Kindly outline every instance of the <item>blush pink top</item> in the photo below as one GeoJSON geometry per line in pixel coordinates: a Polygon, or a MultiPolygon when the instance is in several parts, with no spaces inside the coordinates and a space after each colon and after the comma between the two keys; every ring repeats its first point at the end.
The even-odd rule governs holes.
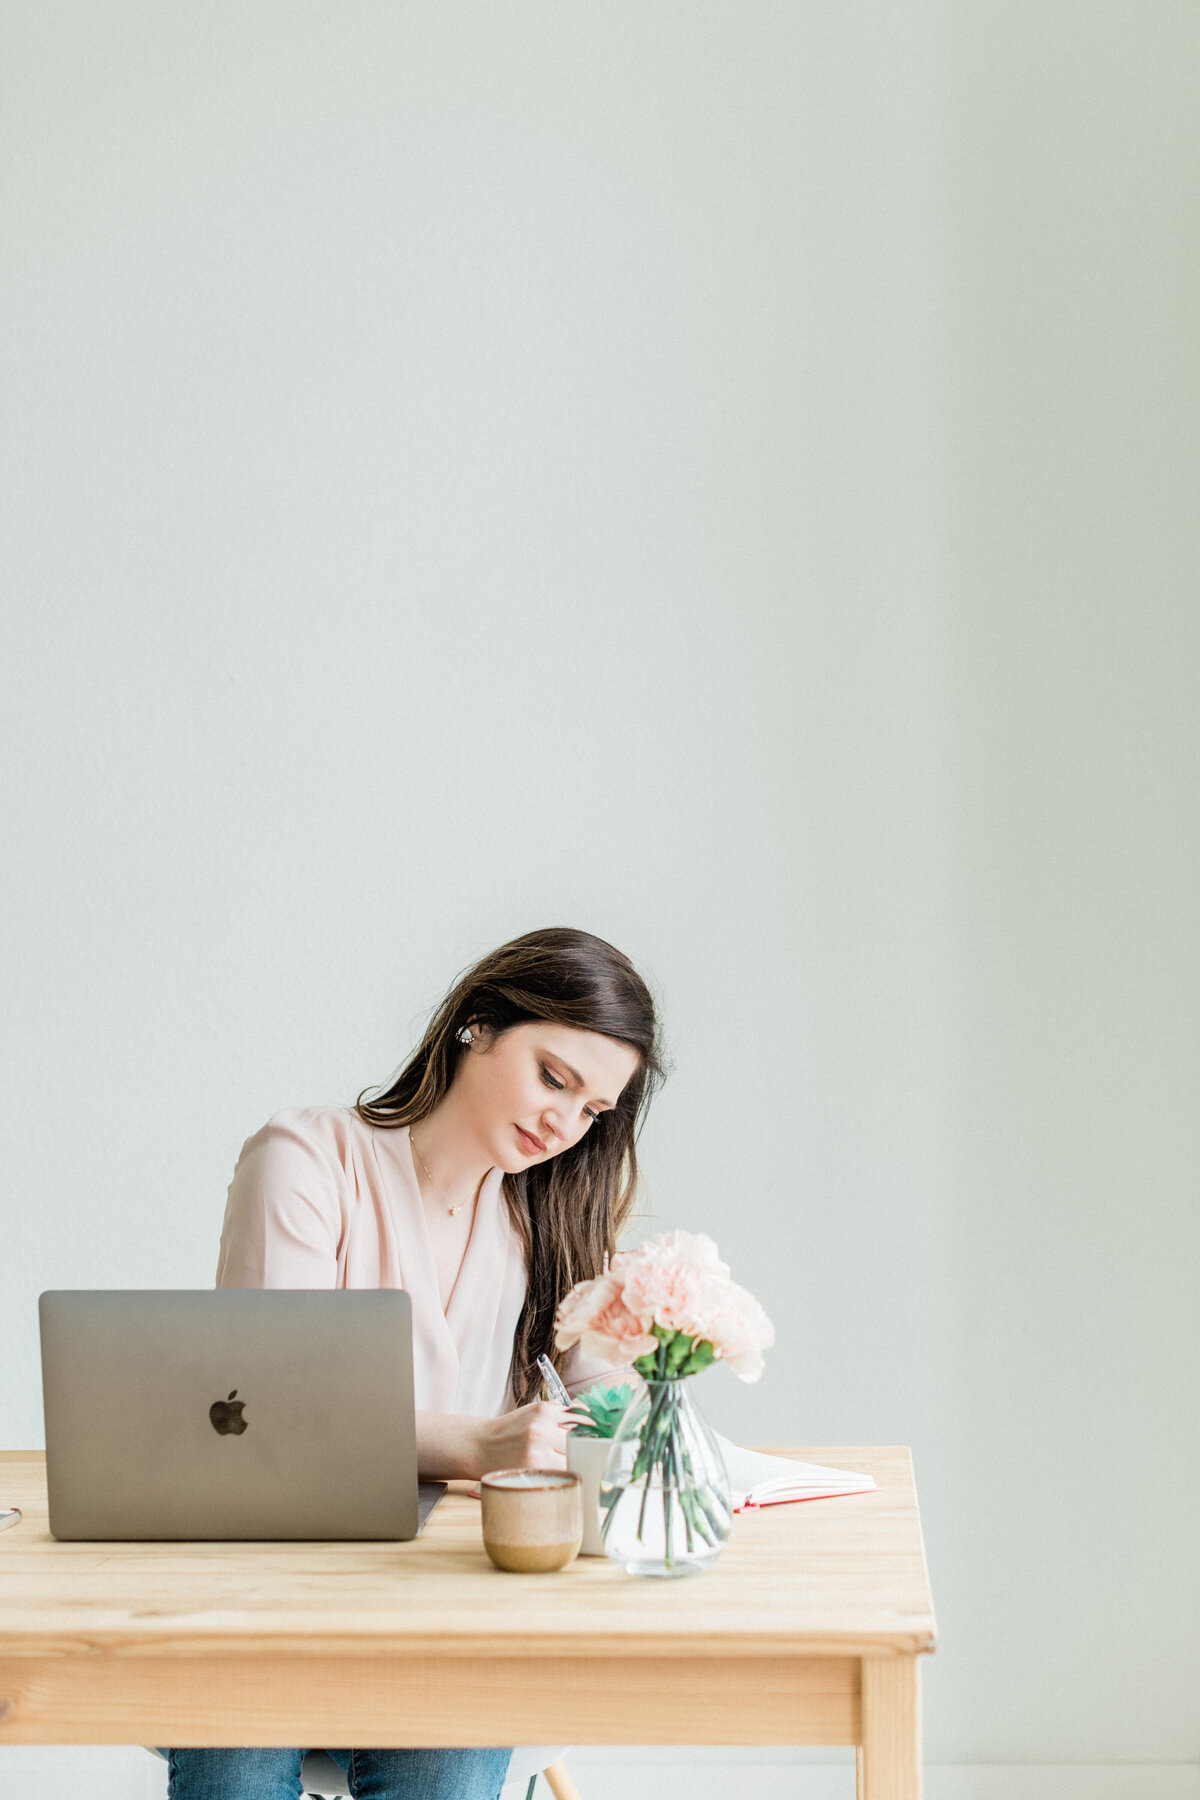
{"type": "MultiPolygon", "coordinates": [[[[492,1418],[514,1408],[509,1374],[514,1335],[528,1287],[525,1257],[501,1190],[502,1172],[493,1168],[483,1183],[461,1268],[444,1312],[407,1128],[380,1128],[366,1123],[349,1106],[329,1105],[280,1111],[244,1143],[228,1190],[216,1283],[217,1288],[396,1288],[408,1292],[412,1304],[414,1386],[417,1409],[492,1418]]],[[[578,1344],[566,1356],[562,1376],[573,1392],[608,1372],[608,1366],[584,1357],[578,1344]]]]}

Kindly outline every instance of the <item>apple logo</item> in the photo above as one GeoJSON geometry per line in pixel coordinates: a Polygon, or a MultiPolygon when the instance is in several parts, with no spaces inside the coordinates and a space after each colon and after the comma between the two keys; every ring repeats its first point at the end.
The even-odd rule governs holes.
{"type": "Polygon", "coordinates": [[[247,1428],[247,1422],[242,1416],[245,1402],[235,1399],[237,1390],[233,1389],[226,1399],[215,1402],[209,1409],[209,1416],[214,1429],[221,1435],[241,1435],[247,1428]]]}

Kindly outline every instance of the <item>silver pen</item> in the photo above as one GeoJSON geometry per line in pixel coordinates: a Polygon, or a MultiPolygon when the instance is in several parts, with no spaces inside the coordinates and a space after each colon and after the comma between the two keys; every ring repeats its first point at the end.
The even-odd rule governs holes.
{"type": "Polygon", "coordinates": [[[553,1399],[563,1406],[569,1408],[572,1404],[572,1398],[548,1357],[541,1355],[537,1360],[537,1366],[542,1374],[553,1399]]]}

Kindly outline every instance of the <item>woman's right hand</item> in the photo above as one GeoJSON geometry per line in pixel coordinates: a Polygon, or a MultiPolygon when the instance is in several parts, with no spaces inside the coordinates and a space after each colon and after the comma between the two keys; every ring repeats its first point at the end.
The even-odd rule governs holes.
{"type": "Polygon", "coordinates": [[[558,1403],[537,1400],[495,1418],[477,1420],[476,1448],[480,1461],[478,1475],[509,1468],[562,1469],[566,1467],[566,1435],[567,1409],[558,1403]]]}

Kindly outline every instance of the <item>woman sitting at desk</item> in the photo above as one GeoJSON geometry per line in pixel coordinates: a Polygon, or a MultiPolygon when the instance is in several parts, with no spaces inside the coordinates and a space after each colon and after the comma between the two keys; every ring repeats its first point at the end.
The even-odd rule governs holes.
{"type": "MultiPolygon", "coordinates": [[[[403,1288],[411,1296],[418,1464],[423,1479],[476,1478],[497,1467],[565,1467],[564,1408],[542,1399],[537,1357],[553,1353],[553,1319],[559,1302],[574,1282],[598,1275],[633,1207],[637,1186],[636,1127],[663,1072],[653,1000],[628,959],[601,939],[567,928],[527,933],[481,960],[450,991],[404,1070],[373,1102],[282,1110],[245,1143],[229,1188],[216,1286],[230,1288],[403,1288]]],[[[503,1786],[510,1748],[417,1749],[355,1749],[349,1760],[352,1792],[368,1800],[492,1800],[503,1786]]],[[[170,1751],[170,1800],[297,1800],[302,1748],[195,1748],[170,1751]]],[[[568,1389],[585,1387],[604,1367],[586,1362],[577,1346],[562,1359],[568,1389]]]]}

